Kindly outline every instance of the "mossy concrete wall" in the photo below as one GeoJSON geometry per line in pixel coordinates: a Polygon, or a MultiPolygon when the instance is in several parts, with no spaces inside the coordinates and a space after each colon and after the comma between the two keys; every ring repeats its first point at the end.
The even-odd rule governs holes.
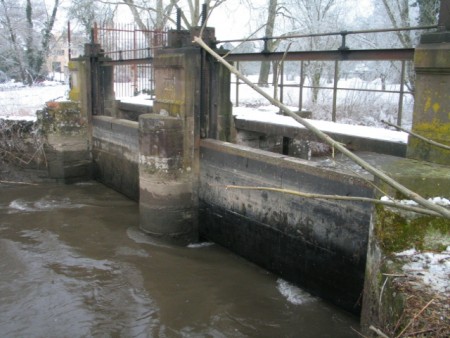
{"type": "MultiPolygon", "coordinates": [[[[370,337],[379,337],[373,330],[369,330],[370,325],[389,336],[397,336],[413,318],[411,317],[422,309],[410,309],[409,298],[422,290],[419,284],[414,291],[405,282],[405,273],[402,269],[403,264],[397,254],[409,249],[413,249],[424,252],[440,252],[450,245],[450,220],[437,216],[428,216],[377,205],[371,217],[362,317],[361,321],[365,336],[370,337]]],[[[427,198],[438,197],[450,198],[450,167],[407,159],[399,159],[386,165],[381,165],[381,169],[402,184],[427,198]]],[[[398,199],[405,199],[399,194],[394,192],[385,184],[378,182],[381,190],[398,199]]],[[[425,301],[431,300],[436,295],[427,295],[425,292],[423,297],[431,297],[425,301]]]]}

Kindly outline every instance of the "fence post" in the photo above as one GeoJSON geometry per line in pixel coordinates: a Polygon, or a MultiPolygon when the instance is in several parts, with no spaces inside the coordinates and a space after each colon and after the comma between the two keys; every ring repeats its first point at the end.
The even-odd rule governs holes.
{"type": "MultiPolygon", "coordinates": [[[[239,88],[240,82],[238,78],[236,77],[235,76],[236,80],[236,104],[235,104],[237,108],[239,105],[239,88]]],[[[239,71],[239,67],[240,65],[239,60],[236,65],[236,67],[239,71]]]]}
{"type": "Polygon", "coordinates": [[[405,76],[405,61],[402,61],[401,64],[401,77],[400,81],[399,98],[398,106],[397,125],[400,126],[401,126],[402,122],[403,108],[404,86],[405,76]]]}
{"type": "Polygon", "coordinates": [[[284,88],[284,62],[281,62],[280,69],[280,95],[279,99],[283,104],[284,88]]]}
{"type": "Polygon", "coordinates": [[[103,97],[101,87],[101,77],[100,79],[101,72],[99,62],[99,57],[101,53],[101,49],[99,44],[94,43],[92,44],[85,44],[85,57],[87,57],[89,65],[86,68],[88,76],[87,78],[90,79],[89,84],[89,88],[87,88],[87,108],[90,109],[90,115],[99,115],[102,111],[102,105],[103,97]]]}
{"type": "Polygon", "coordinates": [[[304,63],[303,59],[300,63],[300,74],[299,93],[299,111],[302,111],[303,107],[303,94],[304,76],[304,63]]]}
{"type": "Polygon", "coordinates": [[[337,96],[337,89],[339,77],[339,64],[337,60],[335,61],[334,74],[333,94],[333,98],[332,117],[332,121],[335,122],[336,122],[336,116],[337,96]]]}

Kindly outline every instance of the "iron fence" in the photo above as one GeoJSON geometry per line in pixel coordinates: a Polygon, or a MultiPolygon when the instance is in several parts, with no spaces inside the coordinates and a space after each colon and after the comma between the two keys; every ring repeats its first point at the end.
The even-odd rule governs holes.
{"type": "MultiPolygon", "coordinates": [[[[426,30],[436,28],[436,26],[390,29],[335,32],[331,33],[299,35],[217,41],[226,45],[232,42],[245,43],[259,40],[262,44],[262,53],[242,53],[232,52],[226,56],[226,60],[234,62],[245,74],[245,68],[252,63],[257,63],[256,70],[264,62],[270,62],[272,71],[271,79],[267,84],[275,97],[285,104],[298,107],[298,111],[309,110],[313,112],[313,116],[333,121],[341,121],[352,115],[352,121],[356,116],[361,120],[356,123],[377,124],[370,119],[387,120],[400,126],[411,123],[414,98],[413,58],[414,48],[386,49],[349,49],[347,37],[355,34],[396,33],[401,31],[426,30]],[[340,37],[337,50],[267,52],[267,42],[271,39],[284,40],[321,38],[325,36],[333,36],[340,37]],[[311,72],[313,68],[320,69],[320,81],[313,81],[311,72]],[[383,72],[376,69],[369,70],[363,69],[368,63],[383,68],[383,72]],[[392,73],[396,74],[395,81],[392,81],[392,73]],[[391,81],[385,79],[389,76],[391,81]]],[[[232,98],[236,107],[247,104],[244,89],[247,85],[235,78],[232,81],[233,88],[232,98]]],[[[254,72],[254,82],[258,83],[257,72],[254,72]]]]}
{"type": "Polygon", "coordinates": [[[162,48],[167,45],[167,30],[155,30],[139,29],[133,24],[117,24],[113,27],[99,27],[95,25],[93,31],[93,42],[101,45],[105,58],[102,64],[114,67],[114,87],[116,98],[120,98],[145,94],[153,95],[154,91],[154,73],[152,65],[155,50],[162,48]]]}

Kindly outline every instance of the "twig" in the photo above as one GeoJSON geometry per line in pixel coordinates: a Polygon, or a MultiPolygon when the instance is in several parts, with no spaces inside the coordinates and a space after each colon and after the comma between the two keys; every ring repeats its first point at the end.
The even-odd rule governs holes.
{"type": "Polygon", "coordinates": [[[419,336],[417,335],[422,334],[432,332],[437,330],[437,328],[430,328],[432,329],[427,329],[419,331],[412,332],[408,334],[405,335],[405,337],[412,336],[419,336]]]}
{"type": "Polygon", "coordinates": [[[369,330],[373,331],[374,332],[380,336],[384,338],[390,338],[380,330],[371,325],[370,327],[369,325],[369,330]]]}
{"type": "Polygon", "coordinates": [[[364,338],[369,338],[365,336],[354,328],[352,327],[350,327],[352,331],[353,331],[360,336],[364,338]]]}
{"type": "Polygon", "coordinates": [[[379,306],[381,309],[382,302],[382,298],[384,291],[384,289],[386,285],[388,280],[388,276],[386,276],[386,278],[383,284],[380,292],[379,301],[379,306]]]}
{"type": "Polygon", "coordinates": [[[392,277],[407,277],[407,275],[405,274],[392,274],[384,273],[381,275],[392,277]]]}
{"type": "Polygon", "coordinates": [[[307,193],[294,190],[278,188],[257,186],[244,186],[224,185],[224,189],[231,189],[252,190],[269,191],[283,193],[299,196],[305,198],[312,198],[334,200],[351,201],[372,203],[377,204],[384,205],[401,209],[429,215],[434,216],[439,216],[438,213],[425,208],[422,208],[404,204],[398,203],[394,201],[385,201],[371,198],[350,196],[332,195],[319,194],[307,193]]]}
{"type": "Polygon", "coordinates": [[[35,183],[22,182],[12,181],[8,181],[0,180],[0,183],[9,184],[15,184],[30,185],[39,185],[35,183]]]}
{"type": "Polygon", "coordinates": [[[433,298],[415,315],[405,327],[400,333],[400,334],[396,336],[396,338],[400,337],[407,329],[420,315],[434,300],[434,298],[433,298]]]}
{"type": "Polygon", "coordinates": [[[15,155],[11,152],[1,148],[0,149],[1,150],[6,153],[13,157],[21,162],[26,165],[30,164],[31,162],[37,154],[41,149],[43,146],[44,145],[40,145],[38,149],[35,152],[31,158],[27,161],[26,161],[19,157],[15,155]]]}
{"type": "Polygon", "coordinates": [[[194,37],[194,42],[198,44],[214,57],[219,62],[223,64],[226,68],[254,90],[264,97],[270,102],[284,111],[288,115],[314,133],[319,138],[326,142],[351,159],[363,168],[384,182],[424,207],[435,211],[445,218],[450,219],[450,211],[442,207],[427,200],[418,194],[412,191],[373,166],[356,155],[309,122],[296,114],[285,105],[272,97],[244,76],[235,68],[214,51],[199,37],[194,37]]]}
{"type": "Polygon", "coordinates": [[[414,137],[415,137],[425,142],[444,149],[449,150],[450,150],[450,146],[437,142],[434,141],[428,138],[426,138],[418,134],[411,131],[409,131],[397,125],[396,125],[384,120],[381,120],[381,122],[393,127],[397,129],[407,133],[414,137]]]}

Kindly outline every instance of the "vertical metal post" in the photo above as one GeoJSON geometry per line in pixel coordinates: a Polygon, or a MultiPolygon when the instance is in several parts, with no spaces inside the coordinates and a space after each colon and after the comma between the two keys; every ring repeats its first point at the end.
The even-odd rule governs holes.
{"type": "Polygon", "coordinates": [[[279,99],[283,104],[284,88],[284,62],[281,62],[280,73],[280,79],[281,77],[280,84],[280,95],[279,99]]]}
{"type": "Polygon", "coordinates": [[[299,94],[299,111],[301,111],[303,107],[303,94],[304,76],[304,63],[303,59],[300,63],[300,75],[299,94]]]}
{"type": "Polygon", "coordinates": [[[201,22],[201,26],[205,25],[205,24],[207,17],[207,3],[205,3],[202,5],[201,22]]]}
{"type": "Polygon", "coordinates": [[[180,8],[177,8],[176,25],[177,31],[180,31],[181,29],[181,15],[182,13],[180,8]]]}
{"type": "Polygon", "coordinates": [[[93,44],[97,44],[98,42],[98,29],[97,22],[94,22],[94,25],[92,33],[92,42],[93,44]]]}
{"type": "MultiPolygon", "coordinates": [[[[236,102],[235,106],[238,107],[239,105],[239,88],[240,82],[238,77],[236,76],[235,75],[236,79],[236,87],[235,91],[236,95],[235,94],[236,98],[236,102]]],[[[236,65],[237,70],[239,71],[239,67],[240,65],[239,60],[236,65]]]]}
{"type": "Polygon", "coordinates": [[[404,86],[405,77],[405,60],[401,61],[401,75],[400,82],[399,99],[398,106],[397,125],[400,126],[401,126],[402,121],[403,107],[404,86]]]}
{"type": "Polygon", "coordinates": [[[336,59],[335,63],[334,72],[333,95],[333,99],[332,116],[332,121],[335,122],[336,122],[336,116],[337,96],[337,90],[339,75],[339,63],[336,59]]]}
{"type": "Polygon", "coordinates": [[[276,62],[274,60],[272,63],[271,61],[272,67],[272,72],[273,74],[272,79],[273,91],[274,89],[273,97],[276,99],[278,99],[278,66],[276,66],[276,62]]]}
{"type": "MultiPolygon", "coordinates": [[[[134,63],[132,67],[133,79],[133,95],[137,97],[139,89],[138,86],[137,67],[136,63],[135,65],[134,63]]],[[[133,25],[133,46],[134,52],[133,50],[134,59],[138,58],[137,57],[137,47],[138,49],[137,40],[137,35],[136,26],[133,25]]]]}

